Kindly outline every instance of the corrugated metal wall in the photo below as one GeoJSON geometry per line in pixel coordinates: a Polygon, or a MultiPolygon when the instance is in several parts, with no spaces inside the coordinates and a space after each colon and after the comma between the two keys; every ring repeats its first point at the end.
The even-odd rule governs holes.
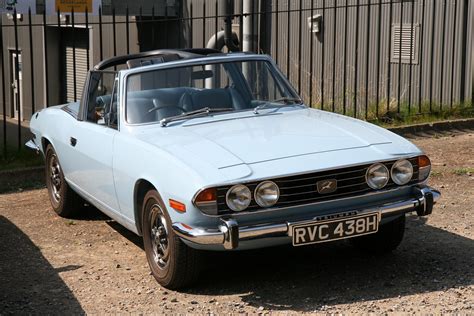
{"type": "MultiPolygon", "coordinates": [[[[266,14],[271,16],[271,48],[261,47],[262,51],[270,53],[306,101],[314,106],[352,115],[356,112],[358,117],[373,118],[377,113],[381,115],[390,110],[417,113],[444,109],[472,99],[473,71],[472,41],[473,37],[473,2],[462,0],[403,0],[272,0],[271,11],[266,14]],[[416,58],[412,63],[392,57],[399,52],[393,52],[393,47],[399,47],[392,32],[395,26],[401,29],[409,43],[402,43],[416,58]],[[306,18],[318,14],[322,15],[324,31],[320,34],[311,33],[306,18]]],[[[189,25],[189,46],[202,48],[216,31],[215,4],[220,1],[190,0],[185,2],[183,16],[193,20],[189,25]]],[[[236,0],[236,13],[241,14],[241,1],[236,0]]],[[[258,21],[265,15],[260,12],[254,16],[258,21]]],[[[222,28],[222,19],[218,19],[218,29],[222,28]]],[[[265,35],[259,34],[260,43],[265,35]]],[[[238,16],[233,22],[240,23],[238,16]]]]}
{"type": "MultiPolygon", "coordinates": [[[[325,109],[372,119],[376,114],[383,115],[389,109],[406,111],[409,105],[412,113],[438,110],[442,104],[445,109],[466,99],[471,102],[473,91],[473,55],[474,3],[468,0],[418,0],[414,1],[386,0],[259,0],[267,11],[255,13],[254,20],[259,23],[259,34],[260,52],[271,54],[308,104],[325,109]],[[401,63],[391,57],[394,46],[392,28],[401,25],[402,32],[413,26],[414,33],[413,52],[418,56],[412,64],[405,60],[401,63]],[[317,14],[323,15],[323,32],[319,34],[311,33],[306,18],[317,14]],[[263,20],[269,16],[269,28],[265,29],[263,20]],[[266,36],[270,38],[269,44],[265,45],[266,36]]],[[[47,16],[47,44],[44,43],[43,16],[32,16],[32,24],[34,78],[31,78],[31,55],[29,44],[28,16],[24,14],[19,24],[18,40],[23,60],[23,84],[25,93],[34,85],[35,99],[33,103],[31,92],[23,94],[23,109],[26,119],[31,113],[33,104],[40,109],[47,103],[54,104],[60,101],[61,79],[50,74],[60,72],[57,65],[60,37],[55,16],[47,16]],[[48,79],[49,99],[46,103],[44,51],[47,45],[49,75],[48,79]]],[[[182,0],[178,18],[182,19],[178,24],[175,17],[169,23],[174,23],[180,34],[176,37],[161,23],[143,23],[144,28],[156,26],[156,32],[168,40],[177,37],[172,47],[203,47],[215,33],[223,28],[223,16],[217,17],[223,0],[182,0]]],[[[128,53],[140,50],[140,39],[134,17],[130,17],[129,40],[127,44],[125,17],[117,15],[115,27],[111,16],[102,16],[102,38],[97,16],[89,16],[90,65],[97,63],[103,58],[128,53]]],[[[15,45],[12,21],[2,15],[2,21],[7,113],[11,115],[9,50],[14,49],[15,45]]],[[[241,24],[242,0],[235,0],[235,30],[240,34],[241,24]]],[[[77,15],[75,23],[84,28],[84,16],[77,15]]]]}
{"type": "MultiPolygon", "coordinates": [[[[46,16],[46,43],[44,39],[43,16],[33,15],[31,31],[33,51],[30,50],[30,35],[28,23],[28,15],[23,14],[22,19],[18,21],[18,47],[22,54],[23,64],[23,94],[22,105],[24,116],[27,121],[32,114],[33,106],[37,109],[45,108],[46,104],[53,105],[66,101],[64,91],[66,87],[63,81],[64,67],[61,62],[65,56],[61,56],[61,46],[65,40],[62,36],[72,36],[70,32],[61,33],[62,29],[71,29],[70,15],[67,26],[64,21],[60,21],[61,26],[59,28],[57,16],[46,16]],[[48,54],[48,84],[46,85],[45,67],[46,69],[44,50],[46,44],[48,54]],[[31,67],[34,67],[34,78],[31,77],[31,67]],[[34,103],[32,97],[32,83],[34,87],[34,103]],[[48,87],[48,102],[46,98],[46,87],[48,87]],[[30,62],[33,53],[33,63],[30,62]]],[[[89,67],[92,67],[101,60],[101,49],[103,59],[118,55],[127,54],[127,42],[125,38],[126,31],[125,16],[119,16],[115,18],[115,27],[112,23],[113,18],[109,16],[102,16],[102,45],[100,39],[99,17],[95,16],[89,16],[89,67]],[[114,46],[114,26],[116,42],[114,46]]],[[[10,97],[11,75],[12,71],[9,58],[9,51],[15,51],[15,42],[13,21],[2,14],[3,46],[5,73],[5,84],[0,84],[0,93],[3,93],[3,87],[6,86],[5,93],[6,112],[8,116],[12,116],[13,103],[10,97]]],[[[136,25],[131,17],[129,25],[129,53],[139,52],[139,46],[136,25]]],[[[85,28],[85,17],[78,14],[75,18],[75,24],[79,31],[85,28]]],[[[3,113],[3,104],[0,98],[0,113],[3,113]]],[[[75,64],[79,70],[88,66],[75,64]]],[[[78,99],[82,90],[82,85],[78,89],[78,99]]],[[[69,43],[72,38],[68,38],[69,43]]]]}

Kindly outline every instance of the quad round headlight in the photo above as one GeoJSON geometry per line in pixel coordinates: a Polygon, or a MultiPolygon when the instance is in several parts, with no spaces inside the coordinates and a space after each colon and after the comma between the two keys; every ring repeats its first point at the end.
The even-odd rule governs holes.
{"type": "Polygon", "coordinates": [[[404,185],[408,183],[412,178],[413,174],[413,167],[411,163],[407,160],[403,159],[404,160],[399,160],[392,166],[391,171],[391,177],[393,181],[394,182],[399,185],[404,185]]]}
{"type": "Polygon", "coordinates": [[[384,187],[388,182],[390,177],[390,173],[388,169],[385,165],[380,163],[376,163],[369,167],[366,174],[366,180],[368,185],[373,189],[380,189],[384,187]]]}
{"type": "Polygon", "coordinates": [[[258,205],[262,207],[268,207],[272,206],[276,204],[279,198],[280,194],[279,188],[274,182],[270,181],[264,181],[257,186],[255,190],[255,199],[258,205]]]}
{"type": "Polygon", "coordinates": [[[228,190],[226,196],[226,202],[228,207],[233,211],[239,212],[244,210],[250,205],[251,199],[251,195],[252,195],[250,190],[247,186],[243,185],[235,185],[228,190]]]}

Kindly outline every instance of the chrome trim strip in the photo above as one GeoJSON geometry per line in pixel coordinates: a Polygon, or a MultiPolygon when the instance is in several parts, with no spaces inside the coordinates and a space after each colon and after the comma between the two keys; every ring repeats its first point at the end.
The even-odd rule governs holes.
{"type": "MultiPolygon", "coordinates": [[[[179,237],[194,243],[205,245],[224,245],[225,249],[233,249],[237,248],[240,241],[262,238],[291,236],[291,227],[295,225],[302,225],[313,222],[318,218],[314,216],[305,220],[292,222],[287,221],[283,222],[239,227],[237,222],[234,218],[228,217],[221,219],[222,225],[215,229],[203,228],[193,228],[182,223],[173,223],[172,227],[174,231],[179,237]]],[[[425,194],[433,194],[433,205],[437,202],[441,196],[440,192],[429,187],[421,187],[418,192],[420,195],[406,200],[360,210],[356,210],[357,215],[362,215],[367,213],[380,212],[382,218],[415,211],[420,207],[424,209],[431,206],[426,203],[425,194]]]]}

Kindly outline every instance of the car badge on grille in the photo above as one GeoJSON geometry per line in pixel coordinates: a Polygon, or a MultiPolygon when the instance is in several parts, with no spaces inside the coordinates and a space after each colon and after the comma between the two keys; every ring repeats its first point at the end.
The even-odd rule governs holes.
{"type": "Polygon", "coordinates": [[[327,194],[335,192],[337,189],[337,180],[335,179],[329,179],[327,180],[318,181],[317,184],[317,189],[318,193],[323,194],[327,194]]]}

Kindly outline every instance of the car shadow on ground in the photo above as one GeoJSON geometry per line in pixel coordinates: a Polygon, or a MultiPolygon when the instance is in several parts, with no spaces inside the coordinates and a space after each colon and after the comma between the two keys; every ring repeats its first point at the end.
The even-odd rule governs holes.
{"type": "Polygon", "coordinates": [[[362,253],[353,248],[348,242],[339,242],[331,244],[295,248],[289,247],[272,248],[254,251],[227,253],[214,253],[206,255],[207,268],[197,285],[187,292],[198,295],[221,295],[240,294],[243,301],[252,306],[275,310],[313,311],[325,306],[383,299],[435,291],[474,284],[474,240],[425,224],[425,219],[409,218],[404,242],[394,253],[383,256],[373,256],[362,253]]]}
{"type": "Polygon", "coordinates": [[[52,267],[42,254],[39,248],[17,227],[5,217],[0,216],[0,314],[84,314],[82,307],[71,291],[59,276],[61,272],[74,270],[81,267],[69,265],[57,268],[52,267]]]}

